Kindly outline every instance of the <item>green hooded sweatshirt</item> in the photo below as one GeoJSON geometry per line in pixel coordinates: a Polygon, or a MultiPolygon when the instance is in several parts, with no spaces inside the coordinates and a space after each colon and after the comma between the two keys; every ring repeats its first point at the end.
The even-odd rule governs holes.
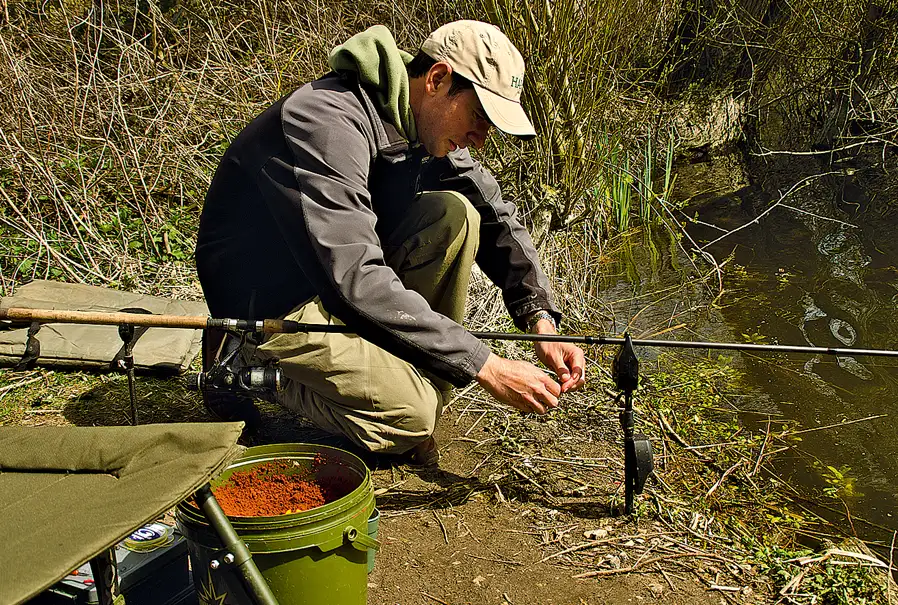
{"type": "Polygon", "coordinates": [[[343,44],[334,48],[329,55],[329,65],[335,71],[348,71],[356,73],[361,83],[371,86],[375,89],[379,108],[396,128],[401,135],[411,142],[418,141],[414,117],[410,105],[410,89],[406,66],[412,59],[412,55],[399,49],[390,31],[384,25],[376,25],[350,38],[343,44]]]}

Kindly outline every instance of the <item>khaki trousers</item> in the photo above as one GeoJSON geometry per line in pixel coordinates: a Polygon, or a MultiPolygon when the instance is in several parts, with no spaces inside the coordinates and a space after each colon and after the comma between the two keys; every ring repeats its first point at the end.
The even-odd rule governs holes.
{"type": "MultiPolygon", "coordinates": [[[[327,333],[275,334],[257,349],[256,358],[261,361],[277,357],[288,381],[279,398],[282,404],[304,416],[325,431],[344,435],[363,449],[382,453],[404,453],[431,435],[441,414],[444,398],[451,389],[450,385],[423,373],[410,364],[353,334],[327,333]]],[[[424,192],[412,202],[377,217],[386,261],[406,287],[420,293],[434,310],[462,323],[470,276],[479,241],[480,216],[463,195],[445,192],[424,192]]],[[[343,325],[341,321],[329,313],[317,298],[294,309],[285,319],[308,323],[343,325]]]]}

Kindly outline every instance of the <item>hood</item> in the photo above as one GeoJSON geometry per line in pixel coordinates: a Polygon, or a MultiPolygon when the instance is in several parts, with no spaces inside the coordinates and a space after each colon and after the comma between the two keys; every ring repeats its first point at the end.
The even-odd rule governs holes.
{"type": "Polygon", "coordinates": [[[378,109],[397,129],[399,133],[411,142],[417,141],[417,132],[410,104],[410,89],[406,66],[412,59],[412,55],[398,48],[390,31],[384,25],[376,25],[348,39],[345,43],[334,48],[329,55],[329,65],[335,71],[351,72],[356,74],[360,82],[375,89],[378,109]]]}

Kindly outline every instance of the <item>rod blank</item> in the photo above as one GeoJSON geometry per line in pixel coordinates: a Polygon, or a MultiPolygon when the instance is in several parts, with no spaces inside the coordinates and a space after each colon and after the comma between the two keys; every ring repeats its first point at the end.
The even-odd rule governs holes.
{"type": "MultiPolygon", "coordinates": [[[[856,355],[898,357],[898,351],[881,349],[832,348],[790,345],[768,345],[745,343],[735,343],[700,341],[677,341],[632,339],[633,346],[733,350],[767,352],[791,352],[811,354],[842,355],[856,355]]],[[[476,337],[487,340],[515,340],[539,342],[571,342],[583,344],[612,345],[622,345],[625,339],[618,337],[551,335],[536,335],[493,332],[472,332],[476,337]]]]}

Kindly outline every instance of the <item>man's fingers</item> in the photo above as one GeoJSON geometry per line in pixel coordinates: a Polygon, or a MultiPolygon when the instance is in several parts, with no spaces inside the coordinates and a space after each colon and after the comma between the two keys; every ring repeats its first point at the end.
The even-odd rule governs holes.
{"type": "Polygon", "coordinates": [[[566,392],[579,389],[585,384],[585,372],[581,369],[575,369],[572,374],[569,380],[562,385],[562,391],[566,392]]]}
{"type": "Polygon", "coordinates": [[[563,393],[580,388],[585,382],[585,355],[582,349],[575,345],[567,343],[548,343],[538,351],[542,360],[557,376],[561,386],[560,393],[563,393]]]}
{"type": "Polygon", "coordinates": [[[546,374],[544,379],[545,391],[540,393],[542,401],[550,408],[554,408],[558,406],[558,398],[563,391],[562,386],[546,374]]]}
{"type": "Polygon", "coordinates": [[[558,406],[558,396],[561,392],[561,386],[546,375],[541,385],[535,387],[531,393],[523,396],[524,401],[529,409],[525,411],[532,411],[541,415],[546,413],[550,409],[554,408],[558,406]]]}
{"type": "Polygon", "coordinates": [[[571,379],[566,382],[562,385],[562,391],[564,393],[577,390],[585,384],[585,380],[582,376],[578,377],[576,376],[572,376],[571,379]]]}
{"type": "Polygon", "coordinates": [[[570,369],[567,380],[563,380],[562,388],[563,392],[579,389],[585,382],[585,353],[578,347],[574,347],[569,353],[569,358],[566,360],[570,369]]]}
{"type": "Polygon", "coordinates": [[[568,390],[574,390],[579,388],[583,386],[585,382],[585,371],[583,367],[575,367],[572,372],[572,374],[568,384],[568,390]]]}
{"type": "Polygon", "coordinates": [[[547,412],[546,406],[542,403],[534,396],[530,394],[521,394],[514,400],[508,403],[523,413],[536,413],[541,415],[547,412]]]}
{"type": "MultiPolygon", "coordinates": [[[[558,398],[563,391],[562,385],[557,382],[543,371],[527,362],[507,360],[491,354],[478,376],[478,381],[497,399],[523,412],[532,412],[545,415],[547,410],[558,406],[558,398]]],[[[568,381],[570,376],[565,364],[561,362],[561,368],[568,373],[568,381]]]]}
{"type": "Polygon", "coordinates": [[[539,400],[534,400],[529,403],[533,411],[541,415],[546,413],[550,409],[557,407],[558,404],[557,399],[550,394],[546,394],[539,400]]]}
{"type": "Polygon", "coordinates": [[[535,412],[541,415],[546,413],[546,409],[540,402],[536,401],[532,401],[530,404],[531,411],[535,412]]]}
{"type": "Polygon", "coordinates": [[[538,356],[543,363],[560,377],[562,372],[569,371],[564,359],[565,355],[563,347],[558,343],[538,343],[538,356]]]}
{"type": "Polygon", "coordinates": [[[543,374],[543,383],[548,394],[554,398],[561,394],[561,388],[559,383],[554,380],[549,375],[543,374]]]}
{"type": "Polygon", "coordinates": [[[556,374],[562,383],[566,382],[570,377],[570,370],[562,355],[558,354],[557,358],[553,357],[551,360],[551,365],[549,366],[556,374]]]}

